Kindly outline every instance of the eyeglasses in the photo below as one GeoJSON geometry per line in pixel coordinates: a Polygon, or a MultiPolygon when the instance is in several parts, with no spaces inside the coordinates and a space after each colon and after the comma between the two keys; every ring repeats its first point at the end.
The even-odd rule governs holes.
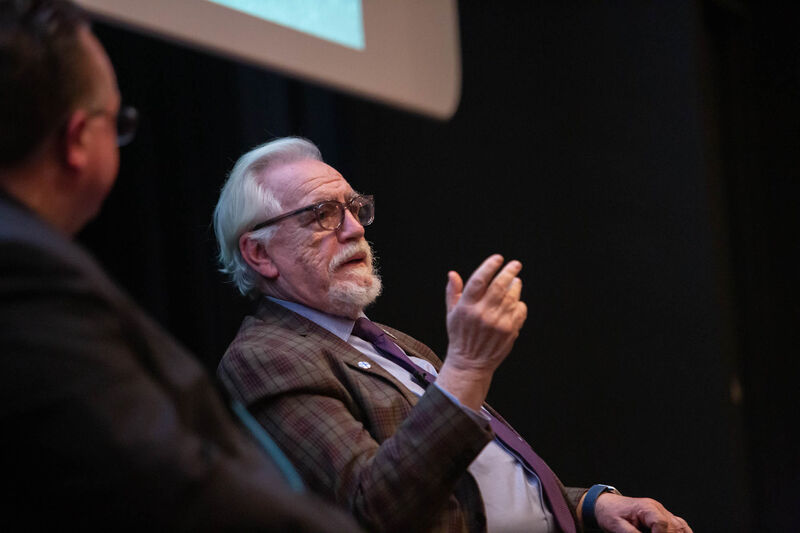
{"type": "Polygon", "coordinates": [[[136,108],[129,106],[122,106],[119,110],[115,117],[111,111],[103,110],[96,110],[89,113],[88,117],[99,116],[105,116],[112,118],[116,121],[117,140],[117,144],[120,148],[130,143],[134,138],[137,130],[139,114],[136,108]]]}
{"type": "Polygon", "coordinates": [[[344,203],[334,200],[324,201],[283,214],[255,225],[250,231],[255,231],[278,222],[292,216],[309,211],[313,211],[317,222],[323,230],[337,231],[342,225],[345,217],[345,209],[349,210],[359,223],[363,226],[369,226],[374,220],[374,199],[372,195],[357,195],[344,203]]]}

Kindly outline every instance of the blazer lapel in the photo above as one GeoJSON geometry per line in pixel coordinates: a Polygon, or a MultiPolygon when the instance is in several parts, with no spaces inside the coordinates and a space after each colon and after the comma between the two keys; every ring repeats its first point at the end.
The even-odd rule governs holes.
{"type": "Polygon", "coordinates": [[[324,328],[300,315],[264,298],[255,315],[265,322],[279,327],[311,340],[313,345],[319,347],[320,355],[326,353],[358,372],[387,382],[405,397],[411,405],[416,405],[419,398],[378,364],[346,342],[324,328]]]}

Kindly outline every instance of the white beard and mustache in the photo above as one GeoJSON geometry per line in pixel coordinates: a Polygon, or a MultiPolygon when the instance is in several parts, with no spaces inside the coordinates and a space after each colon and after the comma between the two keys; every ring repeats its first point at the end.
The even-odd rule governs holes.
{"type": "Polygon", "coordinates": [[[374,264],[374,256],[370,246],[364,239],[348,244],[337,253],[331,261],[328,267],[329,274],[333,274],[339,267],[353,258],[357,254],[365,253],[364,266],[358,270],[366,270],[370,272],[359,273],[355,279],[334,280],[328,290],[328,300],[332,310],[336,310],[336,314],[353,318],[359,315],[364,309],[375,301],[382,291],[382,283],[374,264]]]}

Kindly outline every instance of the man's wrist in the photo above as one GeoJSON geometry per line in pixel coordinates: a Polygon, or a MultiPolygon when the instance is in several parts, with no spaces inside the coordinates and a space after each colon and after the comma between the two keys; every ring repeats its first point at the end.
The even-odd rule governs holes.
{"type": "Polygon", "coordinates": [[[478,372],[471,370],[462,370],[449,365],[446,360],[437,377],[436,382],[441,388],[445,390],[457,399],[461,404],[474,410],[479,411],[487,395],[491,382],[492,373],[482,372],[478,372]]]}
{"type": "Polygon", "coordinates": [[[581,507],[581,515],[584,531],[602,531],[597,521],[595,513],[595,509],[598,497],[605,493],[610,493],[620,495],[620,492],[611,485],[597,484],[591,487],[583,497],[581,507]]]}

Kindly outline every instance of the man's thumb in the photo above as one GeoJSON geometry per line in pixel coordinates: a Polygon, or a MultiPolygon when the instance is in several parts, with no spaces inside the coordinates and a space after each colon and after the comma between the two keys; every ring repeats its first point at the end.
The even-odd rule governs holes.
{"type": "Polygon", "coordinates": [[[448,314],[453,309],[458,302],[461,296],[463,288],[463,281],[459,274],[454,271],[450,271],[448,274],[448,282],[446,288],[446,305],[448,314]]]}

